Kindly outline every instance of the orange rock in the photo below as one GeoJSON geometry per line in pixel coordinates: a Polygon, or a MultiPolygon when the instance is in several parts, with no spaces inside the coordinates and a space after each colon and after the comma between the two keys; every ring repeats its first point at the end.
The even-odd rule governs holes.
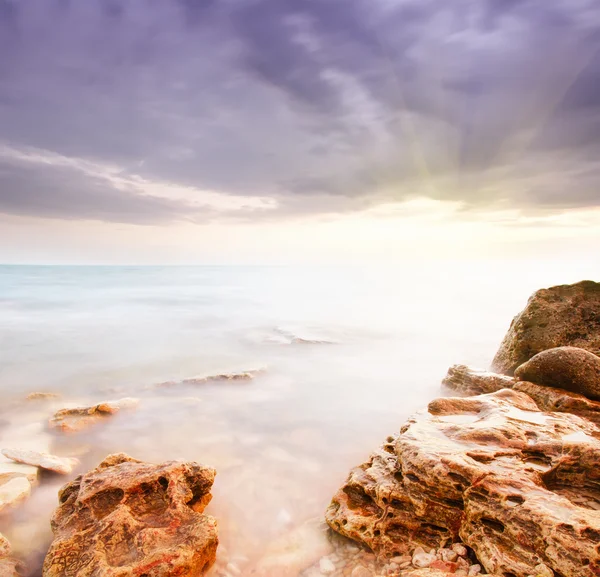
{"type": "Polygon", "coordinates": [[[202,513],[211,498],[210,492],[216,471],[191,462],[169,462],[158,465],[144,463],[120,453],[108,457],[95,469],[65,485],[59,494],[60,505],[55,512],[51,523],[55,538],[44,561],[43,577],[96,577],[100,575],[118,575],[122,577],[166,577],[174,575],[181,577],[196,577],[205,574],[215,560],[218,542],[216,520],[202,513]]]}
{"type": "Polygon", "coordinates": [[[542,563],[561,575],[596,577],[600,572],[600,553],[597,549],[600,531],[600,430],[589,421],[570,414],[541,412],[532,398],[521,392],[505,389],[495,393],[467,398],[441,398],[430,403],[428,411],[416,414],[364,464],[353,470],[344,486],[336,493],[326,513],[327,522],[336,531],[368,546],[378,555],[387,557],[412,551],[415,547],[436,548],[461,540],[473,550],[487,572],[525,577],[535,573],[534,568],[542,563]]]}
{"type": "Polygon", "coordinates": [[[132,398],[124,398],[119,400],[103,402],[90,407],[82,407],[67,409],[60,409],[49,421],[49,426],[67,432],[76,432],[84,429],[124,409],[133,409],[139,404],[139,400],[132,398]]]}

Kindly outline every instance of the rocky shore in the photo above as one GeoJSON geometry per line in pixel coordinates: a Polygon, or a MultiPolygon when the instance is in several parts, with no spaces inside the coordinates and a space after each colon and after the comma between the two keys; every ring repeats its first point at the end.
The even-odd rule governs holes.
{"type": "MultiPolygon", "coordinates": [[[[333,497],[323,519],[317,519],[288,531],[252,561],[231,559],[218,541],[217,520],[206,514],[216,470],[192,461],[171,461],[160,464],[145,463],[122,453],[106,456],[97,467],[83,474],[76,453],[62,456],[51,454],[45,435],[71,435],[109,421],[114,414],[135,409],[139,401],[129,398],[64,409],[51,393],[31,393],[24,402],[43,404],[47,423],[25,435],[0,438],[0,516],[14,512],[49,475],[66,475],[70,481],[60,489],[51,525],[53,537],[43,564],[43,577],[192,577],[208,574],[218,577],[249,575],[256,577],[428,577],[488,575],[498,577],[600,577],[600,302],[600,283],[584,282],[537,291],[513,321],[488,371],[455,364],[442,381],[448,395],[435,399],[389,435],[365,462],[354,468],[333,497]]],[[[0,577],[32,576],[21,559],[16,558],[7,539],[0,534],[0,577]]],[[[260,372],[250,371],[185,380],[184,384],[199,385],[250,381],[260,372]]]]}

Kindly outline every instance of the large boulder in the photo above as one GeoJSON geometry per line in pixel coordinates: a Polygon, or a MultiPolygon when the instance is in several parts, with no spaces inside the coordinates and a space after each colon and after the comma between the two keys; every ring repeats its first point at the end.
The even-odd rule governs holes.
{"type": "Polygon", "coordinates": [[[513,319],[509,330],[505,336],[491,366],[495,372],[512,375],[515,369],[541,351],[562,346],[573,346],[585,349],[595,354],[600,354],[600,283],[589,281],[584,281],[571,285],[563,285],[537,291],[530,298],[525,309],[513,319]]]}
{"type": "Polygon", "coordinates": [[[543,566],[563,576],[594,577],[600,574],[600,430],[591,422],[571,414],[542,412],[527,394],[505,388],[492,394],[463,398],[441,398],[430,403],[427,411],[416,414],[365,463],[352,471],[347,481],[335,495],[326,513],[326,520],[332,529],[371,548],[377,554],[386,558],[409,553],[419,546],[428,550],[461,541],[470,547],[487,572],[520,577],[536,575],[543,566]]]}
{"type": "Polygon", "coordinates": [[[542,351],[516,369],[515,376],[519,380],[531,382],[550,387],[562,389],[581,394],[592,399],[600,400],[600,357],[583,349],[575,347],[560,347],[542,351]]]}
{"type": "Polygon", "coordinates": [[[197,577],[205,574],[215,560],[218,542],[216,520],[202,513],[211,498],[210,492],[215,476],[214,470],[192,462],[173,461],[157,465],[140,462],[124,454],[110,455],[95,469],[65,485],[59,494],[59,506],[53,516],[51,524],[55,537],[44,562],[43,577],[165,577],[175,575],[182,577],[197,577]]]}

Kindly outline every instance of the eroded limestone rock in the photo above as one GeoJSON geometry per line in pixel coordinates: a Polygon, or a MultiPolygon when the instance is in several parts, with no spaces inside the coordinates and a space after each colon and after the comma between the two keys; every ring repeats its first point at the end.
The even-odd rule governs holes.
{"type": "Polygon", "coordinates": [[[122,577],[165,577],[175,575],[182,577],[196,577],[204,574],[214,562],[218,543],[216,521],[202,512],[211,498],[210,492],[215,476],[214,470],[192,462],[169,462],[158,465],[143,463],[123,454],[116,454],[108,457],[95,469],[65,485],[59,494],[59,505],[51,521],[55,538],[44,561],[43,577],[95,577],[112,575],[122,577]]]}
{"type": "Polygon", "coordinates": [[[515,377],[520,380],[533,382],[542,385],[562,389],[581,394],[592,399],[600,400],[600,357],[583,349],[575,347],[559,347],[540,352],[515,370],[515,377]]]}
{"type": "Polygon", "coordinates": [[[441,383],[453,390],[470,395],[485,394],[494,392],[506,388],[512,388],[517,380],[512,377],[474,368],[464,365],[458,364],[450,367],[447,374],[441,383]]]}
{"type": "Polygon", "coordinates": [[[11,546],[7,539],[0,533],[0,577],[19,577],[18,568],[19,564],[15,559],[11,558],[11,546]]]}
{"type": "Polygon", "coordinates": [[[25,450],[11,449],[2,449],[1,453],[6,457],[16,462],[41,468],[61,474],[70,474],[79,463],[79,459],[64,457],[60,457],[46,453],[25,450]]]}
{"type": "Polygon", "coordinates": [[[108,401],[89,407],[83,407],[63,409],[59,410],[49,421],[49,426],[67,432],[76,432],[86,428],[124,409],[133,409],[139,404],[139,400],[132,398],[125,398],[115,401],[108,401]]]}
{"type": "Polygon", "coordinates": [[[563,285],[537,291],[530,298],[525,309],[513,319],[510,327],[501,344],[492,364],[493,371],[512,375],[515,369],[538,353],[548,349],[565,346],[572,346],[582,348],[600,356],[600,283],[589,281],[583,281],[572,285],[563,285]]]}
{"type": "Polygon", "coordinates": [[[426,551],[460,541],[468,545],[488,572],[525,577],[535,573],[535,567],[542,563],[562,576],[594,577],[600,574],[600,488],[600,430],[591,422],[571,414],[542,412],[527,394],[505,388],[495,393],[475,397],[438,399],[429,404],[428,411],[416,414],[364,464],[354,469],[345,484],[335,495],[326,513],[326,521],[336,531],[369,547],[380,556],[387,557],[404,554],[421,545],[426,551]]]}

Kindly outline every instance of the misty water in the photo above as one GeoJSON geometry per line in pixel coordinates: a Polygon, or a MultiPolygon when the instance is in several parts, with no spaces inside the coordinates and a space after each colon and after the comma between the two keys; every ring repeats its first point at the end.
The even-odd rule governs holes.
{"type": "MultiPolygon", "coordinates": [[[[359,463],[390,433],[398,430],[405,418],[441,393],[440,382],[450,364],[464,363],[486,368],[511,320],[536,288],[593,277],[591,268],[572,262],[408,263],[391,267],[0,267],[0,438],[1,448],[32,448],[45,443],[54,454],[79,456],[82,464],[73,476],[96,466],[108,454],[121,451],[148,462],[182,459],[198,461],[218,470],[209,512],[218,519],[221,544],[249,566],[272,540],[308,519],[319,517],[351,467],[359,463]],[[138,409],[122,412],[80,434],[48,431],[47,420],[57,409],[124,397],[140,398],[138,409]],[[253,380],[158,387],[161,382],[264,368],[253,380]],[[59,400],[27,402],[24,397],[33,390],[60,393],[59,400]]],[[[57,502],[57,490],[69,478],[44,476],[30,498],[13,512],[0,516],[0,531],[8,537],[18,555],[29,561],[35,575],[51,539],[49,520],[57,502]]]]}

